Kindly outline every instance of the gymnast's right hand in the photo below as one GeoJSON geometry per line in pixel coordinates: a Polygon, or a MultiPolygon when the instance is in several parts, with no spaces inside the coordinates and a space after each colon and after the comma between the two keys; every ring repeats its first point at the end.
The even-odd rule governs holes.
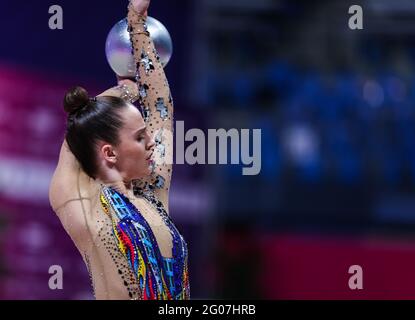
{"type": "Polygon", "coordinates": [[[147,12],[150,2],[150,0],[130,0],[134,10],[139,14],[142,15],[147,16],[147,12]]]}

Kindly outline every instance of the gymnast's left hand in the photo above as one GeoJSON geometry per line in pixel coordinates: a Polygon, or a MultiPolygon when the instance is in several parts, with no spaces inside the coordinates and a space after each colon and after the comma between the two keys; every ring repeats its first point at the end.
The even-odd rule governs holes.
{"type": "Polygon", "coordinates": [[[134,10],[139,14],[145,16],[147,16],[147,11],[150,4],[150,0],[130,0],[134,10]]]}

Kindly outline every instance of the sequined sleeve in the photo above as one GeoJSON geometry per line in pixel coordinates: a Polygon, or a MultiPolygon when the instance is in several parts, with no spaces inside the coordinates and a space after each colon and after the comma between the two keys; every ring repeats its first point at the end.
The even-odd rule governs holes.
{"type": "Polygon", "coordinates": [[[168,212],[168,194],[172,172],[173,150],[173,102],[168,82],[158,54],[156,50],[153,42],[148,33],[144,17],[137,14],[130,3],[128,10],[128,25],[136,66],[136,83],[138,91],[138,102],[142,108],[143,116],[150,134],[153,136],[156,144],[155,148],[154,157],[155,163],[151,177],[143,181],[136,181],[138,189],[150,187],[158,197],[168,212]]]}

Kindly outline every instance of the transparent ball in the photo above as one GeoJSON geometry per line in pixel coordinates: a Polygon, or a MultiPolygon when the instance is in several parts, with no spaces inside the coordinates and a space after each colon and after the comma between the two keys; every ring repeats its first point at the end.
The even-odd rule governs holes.
{"type": "MultiPolygon", "coordinates": [[[[132,54],[132,47],[128,30],[128,23],[126,18],[116,23],[110,31],[107,37],[105,48],[107,60],[113,71],[120,77],[135,77],[136,68],[134,58],[132,54]]],[[[172,55],[173,47],[171,36],[165,26],[155,18],[148,16],[147,19],[147,27],[156,49],[160,57],[160,61],[163,67],[167,65],[172,55]]]]}

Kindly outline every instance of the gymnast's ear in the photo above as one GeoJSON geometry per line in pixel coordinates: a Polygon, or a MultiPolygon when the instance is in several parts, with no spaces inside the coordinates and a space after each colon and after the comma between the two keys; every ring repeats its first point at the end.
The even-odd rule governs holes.
{"type": "Polygon", "coordinates": [[[115,164],[117,161],[117,152],[112,145],[107,143],[103,143],[100,147],[100,156],[106,161],[112,164],[115,164]]]}

